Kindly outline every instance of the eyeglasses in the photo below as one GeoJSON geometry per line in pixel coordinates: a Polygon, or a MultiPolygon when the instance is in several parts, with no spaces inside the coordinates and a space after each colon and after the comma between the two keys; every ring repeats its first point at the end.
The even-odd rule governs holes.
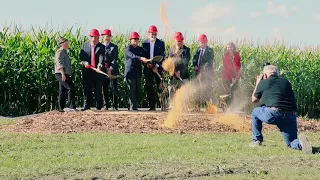
{"type": "Polygon", "coordinates": [[[65,44],[69,44],[69,42],[68,41],[64,41],[59,43],[60,45],[65,44]]]}

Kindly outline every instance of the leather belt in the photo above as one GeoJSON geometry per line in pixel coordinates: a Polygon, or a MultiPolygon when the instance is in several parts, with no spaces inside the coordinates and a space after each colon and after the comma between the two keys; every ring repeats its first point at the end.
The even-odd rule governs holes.
{"type": "Polygon", "coordinates": [[[269,108],[275,111],[277,111],[283,114],[290,114],[297,115],[297,112],[293,111],[286,111],[276,107],[271,107],[269,108]]]}

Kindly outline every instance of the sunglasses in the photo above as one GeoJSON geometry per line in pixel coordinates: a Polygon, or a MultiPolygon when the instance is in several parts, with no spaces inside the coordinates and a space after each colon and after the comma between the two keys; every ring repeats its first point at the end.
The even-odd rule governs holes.
{"type": "Polygon", "coordinates": [[[132,38],[135,40],[139,40],[139,38],[132,38]]]}

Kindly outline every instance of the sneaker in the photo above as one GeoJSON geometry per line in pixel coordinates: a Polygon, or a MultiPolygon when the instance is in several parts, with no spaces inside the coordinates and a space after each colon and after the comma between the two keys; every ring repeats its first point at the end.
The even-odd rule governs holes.
{"type": "Polygon", "coordinates": [[[249,143],[249,147],[254,147],[252,148],[258,147],[262,145],[262,142],[261,142],[257,140],[255,141],[253,141],[249,143]]]}
{"type": "Polygon", "coordinates": [[[306,154],[312,154],[312,146],[305,135],[302,133],[303,134],[299,134],[298,138],[303,152],[306,154]]]}

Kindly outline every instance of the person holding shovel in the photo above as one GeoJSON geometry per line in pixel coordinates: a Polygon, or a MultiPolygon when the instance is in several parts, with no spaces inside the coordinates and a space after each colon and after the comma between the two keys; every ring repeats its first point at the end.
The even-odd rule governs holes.
{"type": "Polygon", "coordinates": [[[68,96],[68,100],[70,111],[77,111],[75,103],[75,89],[71,76],[71,60],[67,52],[68,48],[69,48],[69,44],[68,40],[64,38],[60,38],[58,41],[60,46],[59,50],[56,51],[54,61],[55,75],[59,82],[59,93],[58,104],[59,110],[60,112],[64,112],[65,105],[66,103],[66,95],[68,96]]]}
{"type": "Polygon", "coordinates": [[[201,34],[198,39],[199,45],[193,57],[193,68],[197,76],[200,87],[198,90],[198,97],[195,103],[196,103],[196,111],[200,111],[200,106],[204,103],[210,100],[210,99],[212,95],[211,89],[212,91],[213,73],[213,68],[214,52],[212,48],[207,45],[208,41],[207,37],[205,34],[201,34]]]}
{"type": "Polygon", "coordinates": [[[225,47],[223,59],[223,65],[222,78],[225,91],[226,94],[231,94],[231,99],[233,99],[234,95],[234,91],[237,89],[239,80],[241,76],[241,57],[238,51],[237,50],[236,46],[233,42],[229,42],[225,47]]]}
{"type": "Polygon", "coordinates": [[[129,110],[138,110],[138,107],[140,100],[139,101],[140,95],[141,85],[142,67],[142,63],[146,63],[150,61],[150,60],[146,58],[146,52],[142,47],[138,45],[140,37],[138,33],[133,31],[130,35],[130,45],[128,45],[125,49],[125,72],[124,76],[129,89],[129,98],[130,106],[129,110]]]}
{"type": "MultiPolygon", "coordinates": [[[[145,63],[143,72],[146,80],[146,85],[147,97],[149,104],[149,110],[156,110],[156,97],[157,93],[154,92],[160,92],[160,83],[161,81],[159,76],[157,75],[159,74],[162,75],[163,69],[161,66],[162,62],[162,61],[159,62],[154,64],[152,63],[145,63]],[[158,74],[154,72],[155,70],[158,74]]],[[[149,35],[149,39],[145,40],[142,44],[142,46],[146,51],[146,56],[148,59],[152,59],[156,56],[160,56],[164,57],[165,55],[165,43],[157,38],[157,35],[158,31],[156,27],[157,26],[151,25],[148,30],[149,35]]]]}
{"type": "MultiPolygon", "coordinates": [[[[105,62],[103,68],[101,69],[109,75],[109,76],[114,75],[119,75],[119,69],[117,61],[118,61],[118,46],[110,41],[112,36],[111,31],[110,29],[106,29],[101,33],[103,40],[103,44],[105,47],[105,62]]],[[[102,82],[103,88],[103,94],[106,108],[104,109],[108,110],[109,104],[109,86],[110,86],[112,90],[113,100],[113,106],[114,110],[118,110],[118,98],[119,94],[118,87],[118,80],[116,79],[105,78],[102,82]]]]}
{"type": "Polygon", "coordinates": [[[174,59],[174,74],[170,77],[168,89],[169,91],[169,97],[171,103],[176,90],[182,86],[182,84],[189,80],[188,63],[189,65],[190,57],[190,48],[186,46],[183,44],[184,38],[183,34],[180,32],[176,32],[174,37],[175,41],[175,45],[170,48],[169,48],[166,60],[169,57],[174,59]]]}
{"type": "Polygon", "coordinates": [[[207,45],[208,41],[207,37],[205,34],[201,34],[199,37],[198,42],[199,42],[199,46],[195,52],[193,58],[193,68],[197,76],[198,76],[201,71],[212,71],[213,69],[214,52],[212,48],[207,45]]]}
{"type": "Polygon", "coordinates": [[[102,79],[106,77],[98,73],[94,70],[96,69],[101,71],[101,69],[105,61],[105,46],[99,42],[99,38],[100,34],[97,29],[92,29],[89,34],[90,38],[90,42],[85,42],[81,48],[79,56],[82,63],[84,65],[82,69],[83,83],[84,105],[83,109],[80,110],[84,111],[90,109],[91,107],[93,97],[92,96],[92,87],[94,88],[94,92],[95,96],[97,110],[101,110],[103,106],[102,91],[102,79]]]}

